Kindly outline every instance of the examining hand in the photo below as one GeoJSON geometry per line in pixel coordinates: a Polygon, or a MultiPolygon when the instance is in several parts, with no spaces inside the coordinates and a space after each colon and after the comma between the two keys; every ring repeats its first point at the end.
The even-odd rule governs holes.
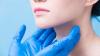
{"type": "Polygon", "coordinates": [[[37,54],[37,52],[38,52],[45,47],[51,44],[55,38],[56,37],[56,33],[54,32],[53,28],[45,29],[39,29],[35,32],[34,32],[32,36],[22,43],[21,41],[22,41],[24,35],[26,30],[26,26],[24,25],[23,25],[20,30],[14,38],[10,48],[9,53],[8,55],[11,56],[33,56],[37,54]]]}

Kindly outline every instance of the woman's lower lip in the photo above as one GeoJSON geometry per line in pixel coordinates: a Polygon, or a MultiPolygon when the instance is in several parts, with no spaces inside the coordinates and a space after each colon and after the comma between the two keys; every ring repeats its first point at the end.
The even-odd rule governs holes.
{"type": "Polygon", "coordinates": [[[47,9],[43,8],[34,8],[33,10],[36,16],[41,16],[49,12],[51,12],[47,9]]]}
{"type": "Polygon", "coordinates": [[[35,8],[34,11],[35,13],[40,11],[49,12],[49,10],[42,8],[35,8]]]}

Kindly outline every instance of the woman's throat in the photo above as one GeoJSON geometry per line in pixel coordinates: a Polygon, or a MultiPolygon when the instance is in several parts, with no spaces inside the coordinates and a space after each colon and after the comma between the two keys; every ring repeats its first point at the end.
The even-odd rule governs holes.
{"type": "Polygon", "coordinates": [[[73,24],[71,24],[65,23],[65,24],[54,27],[55,30],[57,35],[56,38],[58,40],[59,40],[65,37],[69,34],[70,31],[73,26],[73,24]]]}

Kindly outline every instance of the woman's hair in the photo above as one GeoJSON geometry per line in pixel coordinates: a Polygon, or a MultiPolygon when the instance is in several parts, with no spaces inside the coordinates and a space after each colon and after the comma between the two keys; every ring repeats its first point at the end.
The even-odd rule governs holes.
{"type": "Polygon", "coordinates": [[[100,16],[100,0],[95,4],[93,5],[92,12],[92,16],[100,16]]]}

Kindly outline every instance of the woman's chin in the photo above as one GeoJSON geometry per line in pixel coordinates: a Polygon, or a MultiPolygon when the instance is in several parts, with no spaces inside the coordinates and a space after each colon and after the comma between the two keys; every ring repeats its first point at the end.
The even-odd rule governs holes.
{"type": "Polygon", "coordinates": [[[51,28],[53,26],[46,24],[36,23],[36,26],[43,29],[51,28]]]}

